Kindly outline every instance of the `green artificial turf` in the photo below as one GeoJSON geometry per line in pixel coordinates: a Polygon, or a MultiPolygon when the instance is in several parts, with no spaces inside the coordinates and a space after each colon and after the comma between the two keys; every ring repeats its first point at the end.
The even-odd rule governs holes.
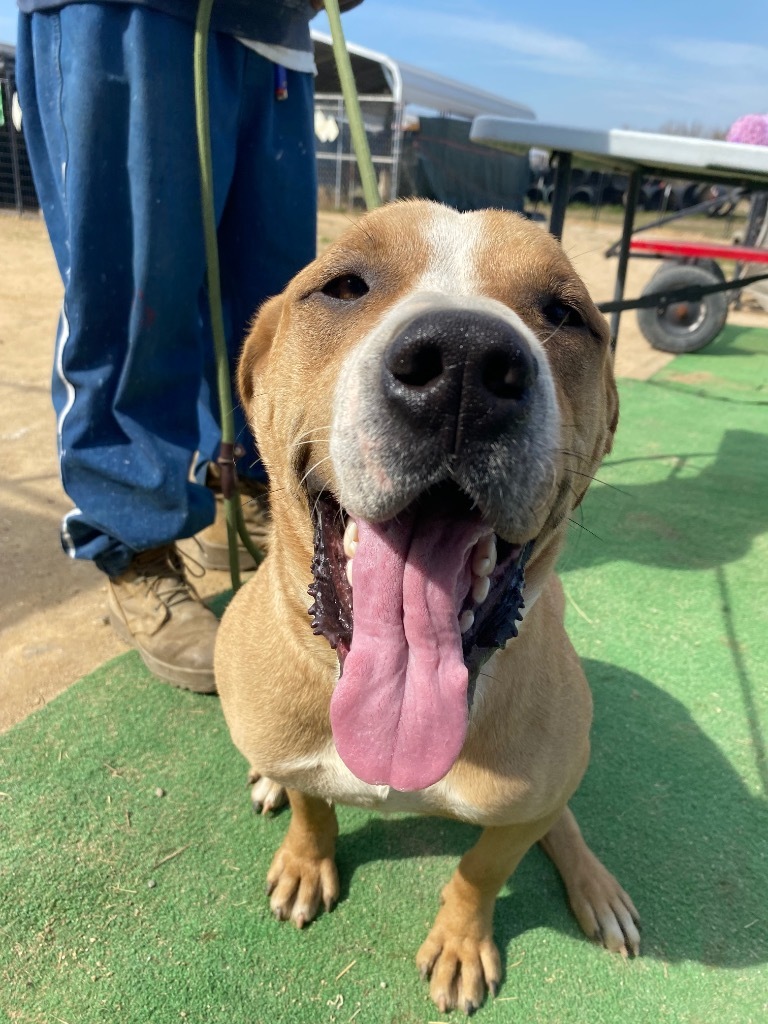
{"type": "MultiPolygon", "coordinates": [[[[538,849],[529,854],[497,902],[496,933],[507,967],[501,994],[478,1012],[478,1020],[551,1024],[756,1024],[768,1019],[768,766],[765,737],[768,714],[768,621],[766,575],[768,490],[768,332],[728,329],[709,350],[676,360],[650,382],[621,382],[622,414],[617,444],[575,521],[563,567],[570,629],[596,696],[592,764],[573,804],[589,842],[631,893],[643,917],[643,956],[626,962],[587,942],[570,916],[555,871],[538,849]]],[[[444,821],[340,809],[339,867],[343,893],[339,906],[302,932],[271,919],[264,891],[264,875],[289,821],[287,813],[263,820],[249,813],[244,762],[231,744],[217,701],[170,689],[152,679],[132,652],[93,673],[0,740],[0,1019],[11,1023],[230,1024],[346,1022],[381,1024],[463,1019],[436,1011],[412,962],[436,912],[439,889],[478,830],[444,821]]]]}

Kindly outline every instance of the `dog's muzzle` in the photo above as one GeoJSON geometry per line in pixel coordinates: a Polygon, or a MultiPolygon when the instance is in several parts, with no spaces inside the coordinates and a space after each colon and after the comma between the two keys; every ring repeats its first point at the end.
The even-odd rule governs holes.
{"type": "Polygon", "coordinates": [[[554,455],[560,428],[553,380],[544,350],[533,332],[514,311],[487,297],[457,298],[426,293],[413,295],[394,308],[352,352],[341,370],[335,404],[330,446],[342,506],[354,516],[380,523],[402,512],[427,489],[452,480],[502,536],[515,543],[528,538],[531,510],[540,507],[552,485],[554,455]]]}
{"type": "Polygon", "coordinates": [[[332,496],[321,487],[309,495],[316,522],[312,625],[335,645],[343,668],[329,709],[335,745],[343,761],[362,781],[404,790],[425,788],[444,777],[458,757],[466,735],[476,673],[490,653],[516,635],[522,600],[524,564],[544,522],[547,496],[552,492],[559,419],[552,376],[541,343],[516,312],[485,296],[465,297],[418,293],[400,303],[351,351],[338,379],[330,446],[336,484],[332,496]]]}

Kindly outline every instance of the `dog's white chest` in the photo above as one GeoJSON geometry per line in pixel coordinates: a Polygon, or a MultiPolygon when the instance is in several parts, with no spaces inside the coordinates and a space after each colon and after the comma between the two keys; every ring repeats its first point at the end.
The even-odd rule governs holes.
{"type": "Polygon", "coordinates": [[[331,802],[353,805],[382,812],[441,813],[459,817],[465,820],[481,822],[482,813],[463,799],[448,777],[425,789],[405,793],[384,785],[372,785],[359,780],[342,762],[334,746],[331,742],[317,757],[283,765],[269,774],[289,788],[296,788],[331,802]]]}

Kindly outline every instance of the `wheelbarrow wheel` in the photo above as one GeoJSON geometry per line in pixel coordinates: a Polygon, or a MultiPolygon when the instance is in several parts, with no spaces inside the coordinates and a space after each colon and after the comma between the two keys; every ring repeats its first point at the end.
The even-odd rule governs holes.
{"type": "MultiPolygon", "coordinates": [[[[662,351],[678,354],[696,351],[707,345],[720,333],[727,319],[728,301],[726,292],[718,292],[692,300],[684,300],[637,310],[637,319],[641,332],[653,347],[662,351]]],[[[643,296],[664,291],[678,290],[693,285],[706,286],[719,284],[722,278],[699,266],[689,265],[663,266],[651,279],[642,292],[643,296]]]]}
{"type": "Polygon", "coordinates": [[[719,263],[714,259],[703,259],[696,259],[687,265],[691,265],[696,266],[712,274],[718,282],[723,282],[727,279],[719,263]]]}

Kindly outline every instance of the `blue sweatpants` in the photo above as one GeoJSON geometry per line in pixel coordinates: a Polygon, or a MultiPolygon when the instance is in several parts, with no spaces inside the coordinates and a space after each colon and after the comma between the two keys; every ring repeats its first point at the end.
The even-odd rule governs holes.
{"type": "MultiPolygon", "coordinates": [[[[192,26],[151,9],[111,4],[85,3],[19,17],[16,70],[25,137],[39,197],[65,289],[56,345],[53,386],[63,487],[75,506],[62,523],[62,544],[71,557],[89,558],[111,576],[123,571],[136,553],[195,533],[212,522],[215,502],[208,488],[190,479],[192,468],[216,457],[219,442],[218,403],[204,279],[205,262],[194,115],[192,26]]],[[[288,71],[288,99],[274,99],[274,65],[227,35],[210,35],[209,80],[212,152],[225,326],[233,365],[251,317],[265,298],[278,292],[315,254],[316,208],[312,75],[288,71]]],[[[242,476],[263,475],[240,410],[235,410],[238,439],[248,450],[237,466],[242,476]]]]}

